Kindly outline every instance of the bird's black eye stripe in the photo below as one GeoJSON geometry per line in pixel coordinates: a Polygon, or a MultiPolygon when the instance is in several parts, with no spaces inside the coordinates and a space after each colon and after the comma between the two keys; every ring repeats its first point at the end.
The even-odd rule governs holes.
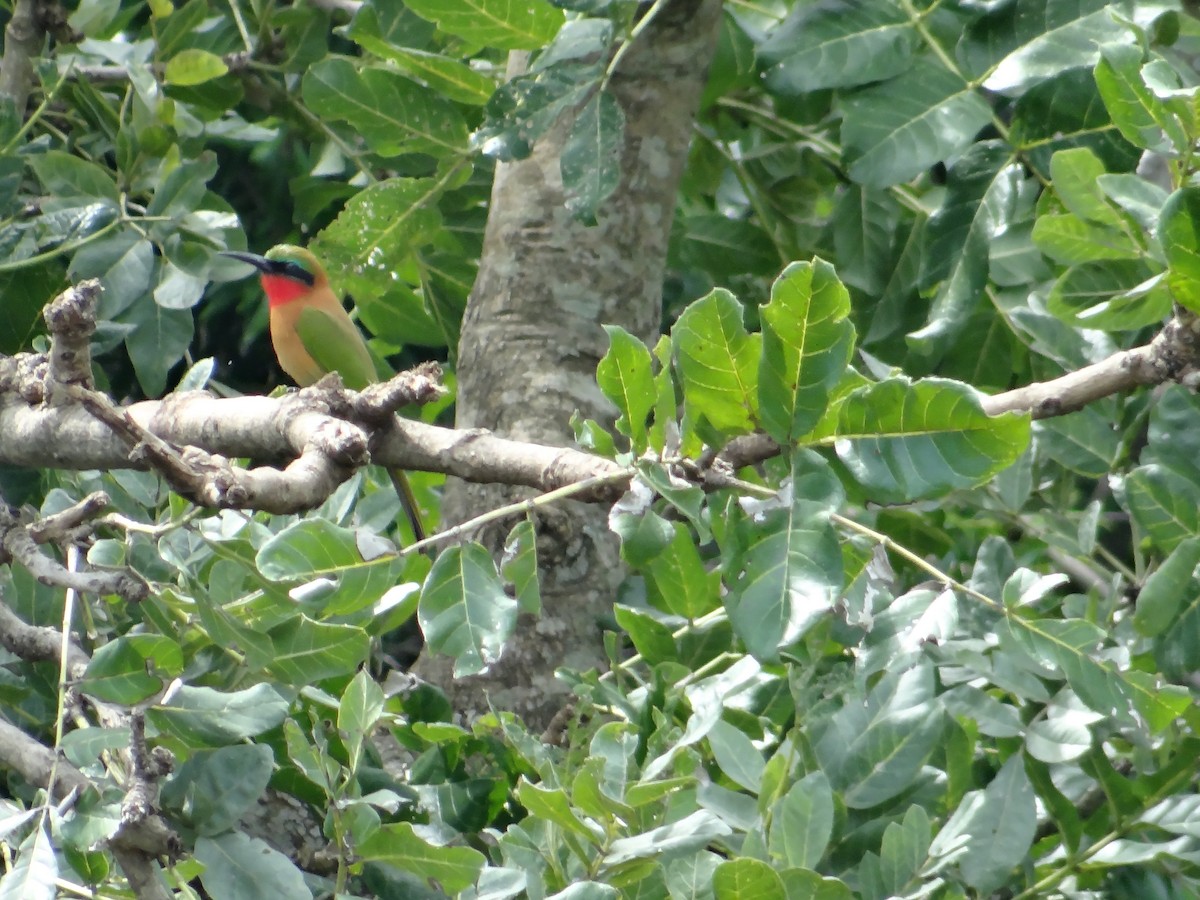
{"type": "Polygon", "coordinates": [[[308,285],[313,285],[315,280],[313,274],[296,262],[288,261],[283,263],[280,269],[280,273],[286,277],[303,282],[308,285]]]}

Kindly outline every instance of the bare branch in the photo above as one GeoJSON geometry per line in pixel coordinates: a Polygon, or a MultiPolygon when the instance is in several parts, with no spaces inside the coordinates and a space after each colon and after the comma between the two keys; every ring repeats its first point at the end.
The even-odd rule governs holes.
{"type": "Polygon", "coordinates": [[[149,585],[132,570],[96,571],[79,572],[72,571],[51,557],[41,552],[26,523],[22,522],[5,507],[0,506],[0,547],[12,559],[22,564],[36,580],[43,584],[60,586],[99,596],[115,594],[132,603],[140,602],[149,595],[149,585]]]}
{"type": "Polygon", "coordinates": [[[89,343],[96,330],[96,307],[103,288],[97,279],[88,279],[66,290],[43,308],[43,317],[52,336],[52,340],[47,377],[53,385],[79,385],[89,389],[93,384],[89,343]]]}
{"type": "Polygon", "coordinates": [[[43,35],[37,16],[37,0],[16,0],[12,9],[11,17],[5,30],[3,57],[0,61],[0,95],[10,98],[18,115],[23,116],[33,82],[33,70],[32,59],[40,53],[43,35]]]}
{"type": "Polygon", "coordinates": [[[1118,353],[1100,362],[1049,381],[1033,384],[984,399],[982,408],[991,415],[1012,411],[1029,411],[1034,418],[1047,418],[1074,412],[1097,400],[1142,386],[1182,380],[1195,371],[1200,360],[1200,325],[1194,316],[1181,313],[1171,320],[1149,344],[1118,353]]]}

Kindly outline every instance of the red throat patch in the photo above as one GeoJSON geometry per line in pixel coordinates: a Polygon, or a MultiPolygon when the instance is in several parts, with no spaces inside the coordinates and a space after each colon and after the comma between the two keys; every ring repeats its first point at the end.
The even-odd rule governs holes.
{"type": "Polygon", "coordinates": [[[262,275],[260,280],[269,302],[269,307],[273,308],[287,304],[311,292],[310,286],[294,279],[278,275],[262,275]]]}

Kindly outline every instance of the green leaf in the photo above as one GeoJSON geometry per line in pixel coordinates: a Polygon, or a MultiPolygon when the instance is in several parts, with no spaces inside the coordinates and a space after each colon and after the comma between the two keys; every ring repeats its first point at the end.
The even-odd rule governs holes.
{"type": "Polygon", "coordinates": [[[1025,619],[1009,616],[999,630],[1003,642],[1010,638],[1037,661],[1060,671],[1083,702],[1097,713],[1120,720],[1130,720],[1130,690],[1110,660],[1094,656],[1105,643],[1106,633],[1097,626],[1082,619],[1025,619]]]}
{"type": "Polygon", "coordinates": [[[164,678],[173,678],[183,672],[184,662],[182,650],[177,643],[164,636],[149,634],[132,634],[119,637],[98,649],[87,666],[81,691],[99,699],[132,707],[162,689],[164,678]]]}
{"type": "Polygon", "coordinates": [[[148,718],[159,731],[175,736],[187,745],[218,746],[239,742],[279,726],[287,716],[290,702],[267,684],[261,683],[245,690],[227,693],[204,687],[183,686],[172,692],[168,703],[154,706],[147,713],[148,718]]]}
{"type": "Polygon", "coordinates": [[[920,665],[906,671],[887,673],[871,691],[864,702],[851,703],[836,712],[812,749],[834,789],[841,792],[843,802],[852,809],[868,809],[911,789],[912,780],[941,740],[944,726],[941,708],[934,702],[932,666],[920,665]]]}
{"type": "Polygon", "coordinates": [[[1143,53],[1140,47],[1125,43],[1105,43],[1100,49],[1102,58],[1096,65],[1094,74],[1097,86],[1114,123],[1126,139],[1136,146],[1158,152],[1184,152],[1190,143],[1187,132],[1171,105],[1159,100],[1146,84],[1141,72],[1143,53]]]}
{"type": "Polygon", "coordinates": [[[1184,716],[1193,704],[1189,689],[1182,685],[1167,683],[1168,673],[1152,673],[1134,670],[1126,673],[1124,678],[1130,687],[1135,709],[1148,726],[1151,734],[1160,735],[1167,731],[1179,717],[1184,716]]]}
{"type": "Polygon", "coordinates": [[[768,839],[768,846],[771,856],[787,867],[815,869],[823,856],[832,835],[835,811],[833,793],[828,779],[823,772],[815,771],[796,782],[771,810],[771,821],[768,839]]]}
{"type": "Polygon", "coordinates": [[[1158,233],[1169,267],[1169,284],[1175,300],[1193,312],[1200,311],[1200,186],[1188,186],[1180,189],[1171,194],[1161,212],[1158,233]]]}
{"type": "Polygon", "coordinates": [[[847,0],[795,6],[786,18],[757,49],[758,60],[765,69],[764,82],[771,92],[790,96],[827,88],[852,87],[898,76],[908,68],[918,40],[916,29],[900,7],[888,3],[863,4],[847,0]]]}
{"type": "Polygon", "coordinates": [[[840,506],[843,499],[841,486],[826,462],[814,452],[800,448],[792,456],[792,482],[777,498],[748,507],[752,520],[740,526],[745,544],[729,568],[738,575],[728,586],[725,602],[731,624],[749,651],[761,660],[777,660],[779,649],[800,640],[809,629],[829,613],[841,592],[843,577],[842,550],[828,516],[840,506]]]}
{"type": "Polygon", "coordinates": [[[1184,540],[1200,532],[1200,487],[1192,480],[1165,466],[1153,464],[1136,468],[1126,476],[1125,485],[1127,503],[1134,522],[1160,550],[1169,553],[1184,540]]]}
{"type": "Polygon", "coordinates": [[[339,732],[346,745],[351,768],[356,768],[364,742],[370,735],[383,712],[385,699],[382,689],[365,670],[360,670],[350,682],[339,703],[337,723],[339,732]]]}
{"type": "Polygon", "coordinates": [[[21,842],[13,864],[0,881],[0,897],[24,900],[54,900],[57,894],[55,883],[60,876],[55,844],[51,837],[48,816],[38,821],[29,835],[21,842]]]}
{"type": "Polygon", "coordinates": [[[757,900],[787,900],[787,895],[780,877],[771,866],[764,862],[747,857],[726,860],[718,865],[713,875],[712,886],[714,900],[748,900],[753,897],[757,900]]]}
{"type": "Polygon", "coordinates": [[[394,43],[382,34],[378,18],[380,13],[374,6],[363,5],[350,23],[339,32],[373,54],[395,63],[402,71],[426,86],[451,100],[471,105],[481,105],[487,102],[496,87],[495,80],[454,58],[394,43]]]}
{"type": "Polygon", "coordinates": [[[712,273],[723,281],[736,274],[770,275],[779,269],[781,258],[768,233],[755,223],[718,214],[694,214],[684,218],[679,224],[683,234],[681,250],[684,260],[699,269],[712,273]]]}
{"type": "Polygon", "coordinates": [[[222,76],[228,72],[228,66],[220,56],[205,50],[190,47],[181,51],[169,60],[164,71],[164,81],[169,84],[180,86],[194,86],[222,76]]]}
{"type": "Polygon", "coordinates": [[[538,579],[538,565],[535,527],[533,521],[525,519],[512,528],[506,540],[500,568],[501,575],[511,584],[520,611],[536,615],[541,609],[540,585],[538,579]]]}
{"type": "Polygon", "coordinates": [[[926,379],[914,382],[906,378],[893,378],[852,393],[841,406],[835,445],[839,457],[872,498],[880,502],[899,503],[939,495],[955,489],[976,486],[1014,462],[1029,444],[1030,426],[1028,418],[1021,415],[989,416],[982,411],[977,394],[965,385],[941,379],[926,379]]]}
{"type": "Polygon", "coordinates": [[[364,138],[373,151],[388,157],[408,153],[422,152],[440,156],[462,154],[466,149],[467,131],[464,119],[450,101],[389,69],[368,67],[357,70],[349,60],[329,57],[307,70],[302,81],[302,93],[306,106],[325,119],[346,122],[364,138]]]}
{"type": "MultiPolygon", "coordinates": [[[[1045,178],[1049,178],[1051,157],[1059,150],[1081,146],[1091,149],[1110,172],[1125,172],[1137,165],[1141,151],[1121,137],[1102,102],[1092,73],[1084,68],[1071,68],[1023,93],[1013,106],[1013,123],[1008,132],[1010,142],[1045,178]]],[[[1054,11],[1057,6],[1047,7],[1043,4],[1044,10],[1054,11]]]]}
{"type": "Polygon", "coordinates": [[[732,833],[730,827],[706,810],[701,809],[669,823],[632,836],[617,838],[610,843],[608,853],[602,858],[603,866],[617,866],[636,859],[657,858],[665,854],[672,854],[699,849],[715,839],[732,833]]]}
{"type": "Polygon", "coordinates": [[[160,397],[167,387],[167,375],[183,357],[191,345],[196,322],[190,309],[168,309],[155,303],[136,303],[115,319],[121,324],[133,326],[133,332],[125,337],[125,348],[129,353],[129,359],[147,397],[160,397]]]}
{"type": "Polygon", "coordinates": [[[879,854],[879,874],[888,895],[899,896],[905,892],[905,887],[913,881],[927,862],[931,838],[931,826],[928,815],[922,807],[914,805],[909,807],[902,822],[891,821],[885,828],[879,854]]]}
{"type": "Polygon", "coordinates": [[[368,862],[382,862],[418,876],[422,881],[434,878],[444,892],[458,894],[474,883],[484,868],[485,858],[477,851],[463,847],[439,847],[427,842],[416,835],[410,822],[383,825],[379,830],[356,848],[356,856],[368,862]]]}
{"type": "Polygon", "coordinates": [[[1016,14],[1019,18],[1024,14],[1031,30],[1036,29],[1037,34],[1022,34],[1025,40],[994,67],[982,85],[992,91],[1016,94],[1067,69],[1092,65],[1098,58],[1100,45],[1124,36],[1125,28],[1108,6],[1092,10],[1099,2],[1047,4],[1054,9],[1026,0],[1016,14]]]}
{"type": "Polygon", "coordinates": [[[624,113],[615,96],[606,90],[600,90],[590,99],[578,113],[565,141],[560,158],[561,174],[566,206],[581,222],[594,223],[598,209],[619,185],[621,153],[624,137],[624,113]]]}
{"type": "Polygon", "coordinates": [[[763,347],[758,376],[759,408],[764,429],[781,445],[791,445],[795,439],[811,430],[825,412],[830,392],[842,377],[853,349],[854,327],[849,321],[850,297],[831,265],[817,258],[811,263],[794,263],[788,266],[772,286],[770,303],[760,307],[763,347]]]}
{"type": "Polygon", "coordinates": [[[966,882],[982,894],[989,894],[1004,884],[1010,871],[1021,863],[1032,845],[1037,825],[1034,791],[1025,772],[1021,753],[1014,753],[1006,762],[982,794],[982,801],[967,828],[970,838],[966,853],[959,859],[959,867],[966,882]]]}
{"type": "Polygon", "coordinates": [[[161,798],[164,806],[180,818],[185,825],[201,835],[217,835],[234,827],[265,791],[274,769],[274,755],[271,747],[263,744],[249,744],[196,752],[163,784],[161,798]]]}
{"type": "Polygon", "coordinates": [[[1079,147],[1060,150],[1051,158],[1050,169],[1055,193],[1070,213],[1086,221],[1119,228],[1123,225],[1123,218],[1109,203],[1098,181],[1106,172],[1104,164],[1090,148],[1079,147]]]}
{"type": "Polygon", "coordinates": [[[753,430],[757,395],[757,371],[760,353],[760,341],[746,333],[742,320],[742,306],[731,293],[722,289],[716,289],[705,297],[693,303],[680,315],[671,332],[688,417],[695,421],[701,418],[714,428],[727,433],[745,433],[753,430]]]}
{"type": "Polygon", "coordinates": [[[564,14],[543,0],[409,0],[405,5],[422,17],[437,23],[440,29],[473,43],[500,49],[533,49],[542,47],[554,36],[564,21],[564,14]]]}
{"type": "Polygon", "coordinates": [[[506,593],[490,556],[484,547],[476,543],[468,543],[462,546],[450,548],[439,555],[423,587],[418,607],[418,616],[429,650],[455,657],[455,677],[479,673],[498,660],[502,649],[516,624],[517,602],[506,593]]]}
{"type": "Polygon", "coordinates": [[[1016,207],[1023,178],[1021,166],[1013,161],[1009,148],[1000,142],[982,142],[971,147],[949,172],[947,195],[942,207],[929,220],[924,233],[927,244],[920,278],[921,286],[941,285],[924,327],[908,336],[910,346],[923,355],[933,357],[962,332],[985,289],[989,270],[989,246],[998,235],[1007,231],[1016,215],[1016,207]]]}
{"type": "Polygon", "coordinates": [[[118,232],[110,237],[90,243],[74,254],[68,271],[73,279],[99,278],[104,289],[97,314],[103,318],[113,318],[143,298],[149,290],[155,263],[154,245],[132,229],[118,232]]]}
{"type": "Polygon", "coordinates": [[[965,150],[980,129],[991,121],[991,111],[987,103],[958,75],[934,63],[918,61],[897,78],[863,90],[843,100],[842,147],[850,177],[856,182],[876,187],[886,187],[906,181],[936,163],[965,150]]]}
{"type": "Polygon", "coordinates": [[[1090,406],[1068,415],[1045,420],[1037,424],[1038,450],[1065,467],[1086,477],[1103,478],[1113,467],[1121,446],[1120,435],[1113,430],[1111,419],[1090,406]]]}
{"type": "Polygon", "coordinates": [[[1085,221],[1072,214],[1047,214],[1039,217],[1034,226],[1032,234],[1033,241],[1041,251],[1056,262],[1068,265],[1099,260],[1137,260],[1143,258],[1144,253],[1125,232],[1085,221]]]}
{"type": "Polygon", "coordinates": [[[649,600],[656,608],[691,620],[706,614],[719,606],[719,574],[706,571],[693,534],[685,525],[664,523],[672,536],[671,541],[643,566],[649,600]]]}
{"type": "Polygon", "coordinates": [[[1141,634],[1152,637],[1162,634],[1172,625],[1184,604],[1200,599],[1200,537],[1191,537],[1176,546],[1158,568],[1147,577],[1138,595],[1132,623],[1141,634]]]}
{"type": "Polygon", "coordinates": [[[647,447],[647,419],[655,401],[655,394],[651,371],[651,355],[644,343],[619,326],[604,325],[609,341],[609,349],[597,366],[597,383],[607,398],[615,404],[620,414],[616,423],[617,429],[631,439],[633,450],[639,453],[647,447]]]}
{"type": "Polygon", "coordinates": [[[706,736],[715,761],[724,775],[737,785],[753,793],[758,793],[762,783],[765,765],[762,753],[742,730],[723,718],[714,723],[706,736]]]}
{"type": "Polygon", "coordinates": [[[547,820],[597,846],[601,845],[603,836],[596,826],[589,827],[572,809],[571,802],[565,791],[534,785],[522,778],[516,789],[517,798],[530,814],[547,820]]]}
{"type": "Polygon", "coordinates": [[[287,857],[264,842],[238,831],[231,831],[213,837],[201,836],[195,842],[194,857],[204,868],[199,877],[207,893],[212,896],[237,900],[254,897],[281,896],[304,898],[313,896],[305,884],[303,873],[287,857]]]}
{"type": "Polygon", "coordinates": [[[654,666],[662,662],[677,660],[677,648],[671,629],[643,609],[637,609],[616,603],[613,608],[613,615],[617,624],[627,635],[637,652],[647,665],[654,666]]]}
{"type": "Polygon", "coordinates": [[[39,155],[27,157],[29,164],[46,190],[53,196],[55,203],[61,205],[71,199],[106,200],[116,204],[119,198],[118,188],[112,172],[92,162],[80,158],[64,151],[51,150],[39,155]]]}
{"type": "Polygon", "coordinates": [[[25,267],[12,272],[0,273],[0,294],[3,298],[0,308],[0,353],[14,354],[23,349],[28,349],[30,340],[43,328],[42,309],[65,284],[61,264],[55,261],[44,264],[25,267]]]}
{"type": "Polygon", "coordinates": [[[1102,260],[1078,264],[1065,271],[1055,283],[1047,297],[1047,310],[1074,327],[1107,330],[1134,330],[1159,323],[1169,316],[1172,306],[1172,295],[1164,279],[1139,260],[1102,260]]]}
{"type": "Polygon", "coordinates": [[[255,564],[264,577],[273,581],[296,582],[312,582],[322,579],[331,580],[331,591],[323,592],[311,612],[327,617],[353,614],[372,606],[399,581],[403,563],[388,545],[381,554],[371,551],[371,560],[364,559],[364,542],[373,537],[368,531],[340,527],[323,518],[306,518],[293,523],[263,543],[255,557],[255,564]]]}
{"type": "Polygon", "coordinates": [[[267,671],[286,684],[301,686],[327,678],[348,676],[366,661],[370,652],[371,636],[360,627],[319,623],[302,614],[293,616],[269,632],[273,654],[266,666],[267,671]]]}

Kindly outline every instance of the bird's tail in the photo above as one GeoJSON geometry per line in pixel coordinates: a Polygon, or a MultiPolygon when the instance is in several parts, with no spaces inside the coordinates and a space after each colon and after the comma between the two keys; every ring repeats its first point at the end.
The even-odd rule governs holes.
{"type": "Polygon", "coordinates": [[[413,530],[416,542],[426,539],[426,534],[421,522],[419,510],[409,481],[405,473],[398,469],[388,468],[387,472],[413,530]]]}

